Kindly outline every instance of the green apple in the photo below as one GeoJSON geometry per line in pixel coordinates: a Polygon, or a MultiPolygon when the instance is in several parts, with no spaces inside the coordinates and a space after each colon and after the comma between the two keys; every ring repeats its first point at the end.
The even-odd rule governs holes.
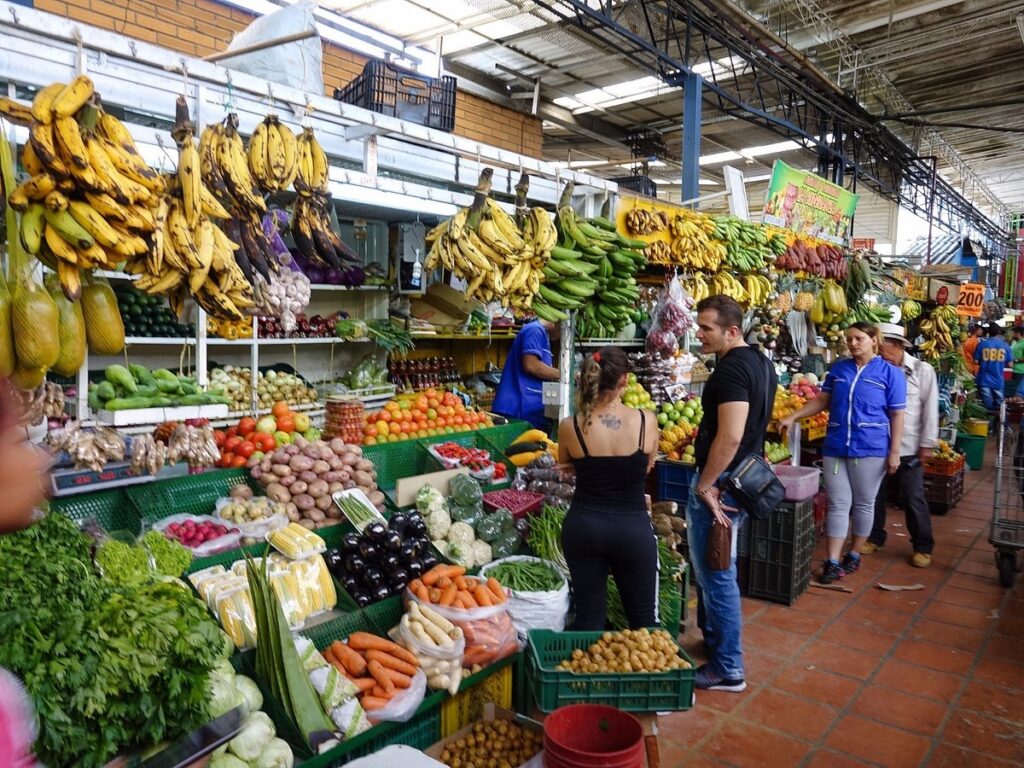
{"type": "Polygon", "coordinates": [[[293,442],[293,436],[290,434],[282,431],[278,431],[273,434],[278,447],[290,444],[293,442]]]}
{"type": "Polygon", "coordinates": [[[668,422],[668,415],[663,412],[657,414],[657,421],[660,426],[665,426],[668,422]]]}
{"type": "Polygon", "coordinates": [[[627,381],[628,385],[633,385],[637,383],[637,377],[634,372],[627,375],[627,381]]]}
{"type": "Polygon", "coordinates": [[[294,413],[293,420],[296,432],[303,433],[309,430],[311,425],[309,416],[306,413],[294,413]]]}

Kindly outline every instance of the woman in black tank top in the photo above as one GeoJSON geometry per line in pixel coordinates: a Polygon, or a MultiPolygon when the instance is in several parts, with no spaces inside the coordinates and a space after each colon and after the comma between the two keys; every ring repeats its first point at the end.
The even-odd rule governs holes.
{"type": "Polygon", "coordinates": [[[562,547],[571,576],[575,615],[571,630],[604,630],[606,618],[606,588],[609,573],[614,577],[631,628],[657,626],[658,566],[657,546],[644,495],[647,474],[652,466],[659,432],[652,413],[623,406],[620,399],[625,386],[629,359],[619,347],[604,347],[583,362],[577,394],[577,415],[561,422],[559,429],[559,457],[562,467],[576,474],[576,491],[562,530],[562,547]]]}

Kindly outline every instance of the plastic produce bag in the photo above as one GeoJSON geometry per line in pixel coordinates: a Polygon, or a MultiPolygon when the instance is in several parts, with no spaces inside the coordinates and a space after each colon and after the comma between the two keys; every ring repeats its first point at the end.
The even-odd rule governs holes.
{"type": "Polygon", "coordinates": [[[692,301],[687,297],[677,276],[674,276],[660,295],[652,319],[652,325],[647,337],[645,348],[647,353],[665,358],[673,356],[679,349],[678,338],[692,326],[693,322],[690,312],[692,301]]]}
{"type": "Polygon", "coordinates": [[[399,690],[384,707],[368,711],[367,716],[370,722],[374,724],[387,721],[392,722],[406,722],[414,716],[426,695],[426,676],[422,669],[418,669],[412,679],[411,684],[409,688],[399,690]]]}
{"type": "Polygon", "coordinates": [[[172,525],[186,523],[190,521],[198,524],[203,522],[225,526],[229,532],[194,547],[184,546],[191,551],[194,557],[204,557],[238,548],[240,539],[242,535],[237,526],[229,524],[217,517],[203,515],[177,514],[160,520],[153,524],[153,529],[162,533],[172,525]]]}
{"type": "MultiPolygon", "coordinates": [[[[465,641],[463,660],[463,668],[486,667],[520,650],[517,633],[509,614],[506,602],[494,606],[465,609],[452,606],[429,605],[425,606],[449,621],[456,627],[462,630],[465,641]]],[[[422,605],[421,601],[407,590],[406,600],[422,605]]]]}
{"type": "Polygon", "coordinates": [[[511,556],[493,562],[480,569],[480,577],[484,578],[495,567],[504,562],[530,562],[543,563],[563,576],[563,586],[557,590],[551,591],[521,592],[505,588],[509,596],[507,604],[508,610],[521,642],[525,643],[529,629],[564,630],[569,608],[569,580],[555,564],[538,558],[525,556],[511,556]]]}
{"type": "Polygon", "coordinates": [[[308,673],[309,677],[323,704],[326,711],[330,712],[341,706],[346,702],[356,697],[359,689],[353,682],[339,672],[335,667],[329,665],[325,667],[319,667],[308,673]]]}
{"type": "Polygon", "coordinates": [[[305,637],[300,635],[295,635],[294,637],[296,648],[303,666],[307,673],[312,673],[315,669],[327,668],[330,666],[326,659],[318,651],[312,641],[305,637]]]}
{"type": "MultiPolygon", "coordinates": [[[[318,34],[305,39],[267,48],[250,53],[224,59],[220,62],[222,66],[247,73],[266,80],[283,84],[308,93],[324,94],[322,42],[318,34]]],[[[315,3],[304,0],[254,20],[245,30],[235,36],[228,47],[228,51],[237,50],[316,28],[314,15],[315,3]]]]}
{"type": "Polygon", "coordinates": [[[480,485],[468,475],[457,475],[450,480],[449,487],[449,496],[453,504],[461,506],[482,505],[483,499],[483,494],[480,485]]]}
{"type": "Polygon", "coordinates": [[[433,690],[447,690],[451,696],[456,694],[461,680],[465,640],[461,629],[448,622],[450,628],[441,625],[448,621],[430,612],[431,619],[422,612],[418,603],[410,600],[407,595],[406,602],[410,610],[403,615],[401,622],[388,633],[391,638],[416,656],[427,679],[427,686],[433,690]]]}
{"type": "Polygon", "coordinates": [[[475,528],[478,523],[486,516],[482,504],[463,505],[450,505],[450,514],[453,522],[463,522],[475,528]]]}
{"type": "Polygon", "coordinates": [[[343,741],[352,739],[356,736],[369,730],[372,726],[358,700],[352,698],[329,712],[331,719],[341,732],[343,741]]]}

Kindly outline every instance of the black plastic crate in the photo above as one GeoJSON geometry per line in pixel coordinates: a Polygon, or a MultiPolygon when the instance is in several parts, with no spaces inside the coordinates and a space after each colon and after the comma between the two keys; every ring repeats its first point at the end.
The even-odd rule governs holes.
{"type": "Polygon", "coordinates": [[[631,175],[617,178],[610,179],[617,184],[620,190],[625,190],[651,197],[656,197],[657,191],[657,185],[649,176],[641,175],[631,175]]]}
{"type": "Polygon", "coordinates": [[[810,578],[810,568],[815,539],[813,512],[813,499],[800,502],[785,502],[765,520],[750,519],[750,561],[748,581],[748,594],[752,597],[790,605],[807,589],[810,578]]]}
{"type": "Polygon", "coordinates": [[[685,508],[689,498],[690,488],[696,477],[696,471],[693,466],[670,460],[658,460],[656,464],[656,486],[655,501],[673,501],[680,505],[679,514],[685,517],[685,508]]]}
{"type": "Polygon", "coordinates": [[[941,476],[926,475],[924,481],[925,499],[930,503],[948,506],[952,506],[959,502],[963,495],[964,475],[964,470],[960,469],[954,476],[945,477],[941,476]]]}
{"type": "Polygon", "coordinates": [[[371,59],[365,65],[362,74],[343,88],[335,88],[333,96],[336,100],[443,131],[452,132],[455,126],[456,77],[450,76],[432,78],[393,65],[387,62],[371,59]]]}

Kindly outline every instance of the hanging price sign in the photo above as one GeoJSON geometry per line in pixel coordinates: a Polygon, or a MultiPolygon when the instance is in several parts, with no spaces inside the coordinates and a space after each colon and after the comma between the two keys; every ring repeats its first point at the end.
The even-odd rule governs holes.
{"type": "Polygon", "coordinates": [[[966,283],[960,285],[956,308],[958,315],[962,317],[979,317],[982,313],[984,299],[985,285],[976,283],[966,283]]]}

